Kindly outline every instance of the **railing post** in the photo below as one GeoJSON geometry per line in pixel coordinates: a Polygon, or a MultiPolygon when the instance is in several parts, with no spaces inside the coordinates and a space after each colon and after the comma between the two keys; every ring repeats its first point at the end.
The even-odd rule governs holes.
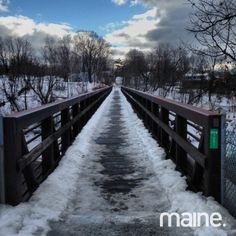
{"type": "Polygon", "coordinates": [[[4,118],[3,122],[4,126],[3,128],[4,132],[4,138],[5,170],[5,194],[6,202],[7,204],[16,205],[20,203],[22,199],[22,174],[18,168],[17,169],[18,161],[22,156],[22,142],[21,131],[17,125],[17,122],[15,118],[4,118]]]}
{"type": "MultiPolygon", "coordinates": [[[[81,117],[80,122],[80,126],[82,130],[83,125],[84,126],[86,122],[86,114],[85,114],[81,117]]],[[[86,107],[86,101],[84,100],[80,102],[80,111],[83,111],[86,107]]]]}
{"type": "MultiPolygon", "coordinates": [[[[169,137],[167,133],[162,129],[161,130],[160,137],[161,145],[167,149],[169,148],[169,137]]],[[[166,109],[162,107],[161,106],[161,110],[160,117],[163,122],[169,126],[169,111],[166,109]]]]}
{"type": "MultiPolygon", "coordinates": [[[[70,144],[70,129],[69,129],[63,133],[61,138],[62,140],[62,148],[61,148],[63,155],[69,146],[70,144]]],[[[69,113],[69,108],[67,108],[61,111],[61,127],[62,127],[69,122],[70,118],[69,113]]]]}
{"type": "MultiPolygon", "coordinates": [[[[90,108],[89,115],[90,113],[90,119],[92,117],[95,112],[95,106],[93,106],[90,108]]],[[[97,98],[98,97],[99,97],[100,94],[98,94],[98,96],[94,96],[90,97],[90,104],[92,104],[97,98]]]]}
{"type": "MultiPolygon", "coordinates": [[[[79,131],[79,126],[78,121],[76,121],[73,126],[73,139],[78,135],[79,131]]],[[[79,108],[78,104],[75,104],[72,108],[72,113],[74,119],[79,113],[79,108]]]]}
{"type": "MultiPolygon", "coordinates": [[[[185,168],[185,164],[187,163],[187,159],[186,161],[187,156],[186,151],[183,150],[180,146],[176,144],[176,162],[177,168],[184,172],[185,168]]],[[[186,140],[187,138],[187,123],[186,119],[185,119],[179,115],[176,114],[176,133],[178,134],[186,140]]]]}
{"type": "MultiPolygon", "coordinates": [[[[148,122],[148,116],[146,112],[144,112],[144,118],[143,116],[144,120],[144,124],[145,122],[147,127],[149,125],[148,122]]],[[[148,109],[148,100],[145,98],[143,98],[144,104],[143,102],[143,106],[147,109],[148,109]]]]}
{"type": "Polygon", "coordinates": [[[204,175],[205,181],[204,187],[205,185],[205,194],[208,196],[212,196],[219,202],[221,202],[221,147],[221,117],[219,116],[210,116],[208,120],[208,124],[206,129],[204,131],[204,152],[207,158],[207,162],[206,163],[207,167],[205,172],[204,175]]]}
{"type": "MultiPolygon", "coordinates": [[[[55,164],[54,155],[54,147],[55,146],[51,145],[42,153],[42,168],[43,176],[49,174],[55,164]]],[[[53,117],[48,117],[48,118],[42,121],[42,141],[48,137],[53,134],[54,130],[53,123],[53,117]]]]}
{"type": "Polygon", "coordinates": [[[5,203],[5,180],[4,163],[4,139],[3,122],[3,118],[4,117],[0,116],[0,203],[5,203]]]}
{"type": "MultiPolygon", "coordinates": [[[[150,100],[146,99],[146,109],[148,109],[148,111],[152,112],[152,102],[150,100]]],[[[152,120],[146,113],[146,116],[145,116],[148,127],[152,129],[153,125],[152,124],[152,120]]]]}
{"type": "Polygon", "coordinates": [[[226,146],[226,115],[225,113],[221,115],[221,204],[224,205],[224,201],[225,195],[224,196],[226,189],[226,185],[225,180],[226,182],[225,175],[225,170],[226,146]]]}
{"type": "MultiPolygon", "coordinates": [[[[155,137],[159,140],[160,140],[160,135],[159,137],[160,132],[159,131],[159,127],[157,123],[155,122],[153,122],[153,133],[155,137]]],[[[151,103],[153,104],[152,107],[152,112],[155,116],[159,118],[159,105],[155,103],[151,103]]]]}

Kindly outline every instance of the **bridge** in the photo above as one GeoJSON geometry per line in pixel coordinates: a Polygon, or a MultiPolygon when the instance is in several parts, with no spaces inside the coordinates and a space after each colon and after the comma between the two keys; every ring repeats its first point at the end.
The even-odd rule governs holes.
{"type": "MultiPolygon", "coordinates": [[[[6,116],[1,118],[0,181],[1,203],[16,206],[7,210],[8,214],[13,215],[18,211],[22,212],[22,218],[14,233],[22,232],[26,235],[43,235],[46,231],[48,235],[193,235],[210,232],[214,235],[218,232],[232,232],[235,227],[234,219],[222,206],[224,199],[224,180],[223,165],[225,154],[225,116],[164,98],[154,96],[126,87],[116,88],[108,87],[93,92],[40,107],[6,116]],[[158,223],[162,212],[189,212],[205,212],[210,213],[216,211],[222,214],[224,224],[223,228],[207,229],[202,224],[199,228],[187,227],[167,227],[167,221],[162,228],[158,223]],[[197,208],[194,203],[198,204],[197,208]]],[[[10,218],[6,224],[0,223],[1,229],[7,231],[11,221],[10,218]]]]}

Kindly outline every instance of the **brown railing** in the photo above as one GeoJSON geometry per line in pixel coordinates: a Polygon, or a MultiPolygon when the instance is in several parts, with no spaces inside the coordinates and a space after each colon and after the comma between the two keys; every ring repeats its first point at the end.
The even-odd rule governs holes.
{"type": "Polygon", "coordinates": [[[221,175],[222,159],[225,151],[224,138],[224,116],[202,109],[168,99],[149,95],[145,93],[126,87],[122,87],[122,91],[132,105],[134,109],[158,141],[165,149],[167,154],[167,158],[171,158],[176,164],[176,169],[180,171],[187,176],[187,180],[189,184],[190,189],[197,191],[203,191],[204,194],[214,196],[217,201],[221,202],[221,175]]]}
{"type": "Polygon", "coordinates": [[[1,126],[3,131],[0,137],[0,164],[4,165],[0,172],[1,176],[5,178],[5,181],[1,180],[1,201],[13,205],[15,205],[30,198],[30,197],[42,181],[44,181],[47,177],[56,167],[66,151],[80,131],[111,91],[112,87],[109,87],[69,99],[63,100],[34,109],[12,114],[2,118],[1,126]]]}

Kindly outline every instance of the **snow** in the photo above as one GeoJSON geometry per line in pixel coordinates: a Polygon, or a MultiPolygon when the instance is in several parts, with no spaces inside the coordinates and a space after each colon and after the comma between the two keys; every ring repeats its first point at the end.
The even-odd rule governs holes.
{"type": "Polygon", "coordinates": [[[29,201],[14,207],[3,205],[0,206],[0,223],[1,235],[45,235],[50,229],[50,222],[60,221],[63,216],[67,215],[71,224],[75,224],[82,221],[103,222],[113,217],[120,222],[129,222],[138,218],[142,221],[150,217],[158,217],[160,211],[176,212],[180,213],[185,212],[205,212],[209,213],[220,212],[227,227],[221,228],[215,228],[207,227],[193,228],[195,235],[222,236],[232,232],[236,225],[234,218],[221,206],[210,197],[205,197],[200,193],[194,193],[190,191],[186,191],[187,184],[185,179],[179,172],[175,171],[175,166],[173,162],[165,159],[165,152],[157,143],[134,112],[130,105],[119,89],[115,88],[83,129],[74,142],[72,146],[68,149],[59,166],[40,186],[29,201]],[[104,169],[98,161],[98,154],[103,151],[101,145],[95,145],[94,138],[100,135],[108,128],[107,124],[109,120],[109,110],[112,104],[112,99],[115,89],[119,93],[121,100],[121,108],[123,127],[126,131],[126,139],[127,145],[120,150],[121,153],[126,153],[135,162],[136,168],[141,171],[125,177],[132,180],[135,174],[142,173],[149,178],[143,179],[143,184],[133,190],[132,194],[136,195],[136,198],[129,198],[129,195],[114,195],[112,200],[116,202],[115,207],[122,207],[126,203],[127,209],[117,213],[113,211],[114,207],[108,204],[102,196],[101,189],[93,184],[94,180],[102,181],[105,177],[99,172],[104,169]]]}
{"type": "MultiPolygon", "coordinates": [[[[198,102],[194,102],[193,105],[199,107],[210,110],[213,110],[217,112],[223,112],[227,114],[227,118],[230,120],[231,119],[235,119],[236,109],[235,105],[235,101],[236,97],[232,94],[227,95],[215,94],[211,94],[211,101],[209,101],[209,95],[206,93],[204,93],[198,102]]],[[[181,92],[180,87],[176,86],[172,88],[168,91],[163,90],[165,89],[160,88],[155,91],[149,90],[148,93],[153,95],[160,96],[164,96],[167,98],[181,102],[186,103],[187,103],[189,98],[190,94],[186,92],[186,93],[181,92]]],[[[192,89],[191,92],[196,95],[200,92],[197,90],[192,89]]]]}
{"type": "Polygon", "coordinates": [[[75,186],[78,180],[78,176],[80,173],[81,163],[84,157],[89,153],[90,147],[90,142],[94,134],[109,101],[109,97],[100,107],[93,117],[82,130],[72,146],[70,147],[57,168],[40,186],[36,191],[28,203],[23,203],[15,207],[4,205],[0,205],[0,223],[1,235],[20,235],[24,236],[31,235],[36,232],[41,232],[42,236],[49,229],[48,222],[51,220],[55,220],[59,219],[60,214],[65,210],[69,202],[73,197],[76,190],[75,186]]]}
{"type": "MultiPolygon", "coordinates": [[[[95,89],[107,86],[102,83],[98,82],[88,83],[90,82],[64,82],[64,80],[59,77],[54,78],[56,84],[53,89],[53,97],[55,100],[59,100],[79,95],[85,93],[93,91],[95,89]]],[[[4,86],[4,82],[7,84],[5,85],[9,91],[12,91],[10,87],[10,82],[8,81],[8,77],[4,76],[0,76],[0,102],[5,102],[4,106],[0,107],[0,114],[5,115],[11,113],[12,109],[10,103],[8,102],[3,90],[4,86]]],[[[41,106],[41,102],[35,92],[31,89],[31,90],[27,91],[26,97],[27,105],[27,109],[33,108],[41,106]]],[[[20,109],[23,110],[25,109],[25,101],[24,94],[18,97],[17,93],[22,87],[21,83],[22,78],[18,78],[18,80],[14,86],[14,92],[16,97],[16,101],[20,109]]],[[[49,79],[46,75],[45,77],[41,78],[43,86],[43,94],[47,94],[48,88],[49,79]]],[[[32,80],[36,80],[40,78],[35,78],[32,80]]]]}
{"type": "Polygon", "coordinates": [[[132,126],[130,130],[132,136],[138,136],[142,141],[146,151],[151,161],[153,167],[156,173],[163,188],[164,188],[171,205],[169,212],[176,212],[180,213],[187,212],[205,212],[209,213],[218,212],[223,216],[223,222],[227,225],[223,229],[204,227],[197,229],[193,228],[198,236],[205,235],[211,236],[220,235],[227,235],[231,230],[231,226],[236,227],[236,223],[234,218],[228,213],[228,211],[219,204],[211,197],[206,197],[201,194],[203,193],[194,193],[190,191],[186,191],[187,185],[185,177],[181,177],[180,173],[174,170],[175,166],[173,162],[169,160],[165,160],[164,155],[165,157],[164,151],[161,155],[158,145],[144,126],[142,122],[134,113],[129,103],[125,101],[124,97],[123,100],[128,112],[126,118],[132,126]]]}

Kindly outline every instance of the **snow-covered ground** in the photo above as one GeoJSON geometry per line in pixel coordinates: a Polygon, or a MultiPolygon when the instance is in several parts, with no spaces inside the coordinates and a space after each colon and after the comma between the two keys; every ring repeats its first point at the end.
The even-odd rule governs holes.
{"type": "MultiPolygon", "coordinates": [[[[201,107],[202,108],[209,110],[213,110],[217,112],[224,113],[226,114],[227,122],[229,124],[233,123],[232,124],[236,122],[236,97],[232,95],[211,94],[211,99],[209,102],[209,95],[205,92],[198,101],[193,102],[193,106],[201,107]]],[[[160,88],[159,89],[155,91],[149,90],[148,93],[158,96],[164,96],[167,98],[177,101],[185,103],[187,103],[189,99],[190,94],[188,93],[180,93],[180,87],[176,86],[177,87],[174,87],[168,92],[167,93],[160,88]]],[[[194,97],[200,92],[196,90],[192,90],[193,96],[194,97]]]]}
{"type": "MultiPolygon", "coordinates": [[[[180,173],[176,171],[173,163],[169,160],[165,160],[165,154],[137,116],[133,111],[130,105],[122,94],[120,90],[115,88],[98,110],[83,129],[73,144],[66,153],[59,166],[38,189],[28,203],[23,203],[15,207],[0,205],[0,235],[25,235],[45,235],[50,229],[52,222],[58,222],[63,225],[63,218],[75,224],[77,219],[82,220],[102,222],[110,221],[113,216],[113,223],[122,221],[126,223],[135,220],[139,223],[150,216],[154,222],[158,219],[160,211],[176,212],[180,213],[187,212],[204,212],[208,213],[219,212],[222,216],[226,227],[222,228],[201,227],[192,229],[195,235],[213,236],[230,234],[234,235],[232,230],[236,229],[236,223],[226,210],[211,198],[206,198],[200,193],[195,193],[185,190],[187,186],[185,177],[181,177],[180,173]],[[95,140],[107,129],[110,121],[109,114],[112,104],[114,93],[117,89],[121,101],[121,114],[122,126],[126,131],[125,139],[128,144],[118,151],[124,154],[128,154],[133,161],[135,168],[144,170],[148,177],[137,187],[132,190],[131,194],[136,196],[126,195],[115,195],[114,200],[116,208],[124,204],[128,207],[122,208],[117,214],[114,210],[114,205],[111,206],[104,198],[99,186],[94,185],[94,180],[101,180],[105,177],[100,172],[104,169],[99,163],[99,157],[98,153],[102,153],[101,145],[96,144],[95,140]]],[[[130,179],[135,176],[129,176],[130,179]]]]}
{"type": "MultiPolygon", "coordinates": [[[[64,82],[64,80],[60,78],[55,78],[54,84],[57,84],[53,88],[52,92],[54,100],[59,100],[72,97],[77,96],[81,94],[93,91],[95,89],[106,86],[102,83],[92,82],[93,83],[85,82],[64,82]]],[[[18,92],[21,90],[23,85],[21,85],[22,82],[20,78],[19,81],[13,85],[9,82],[7,77],[3,76],[4,77],[0,77],[0,103],[5,103],[5,105],[0,107],[0,114],[4,115],[12,112],[11,104],[8,101],[6,96],[4,92],[4,88],[6,87],[9,95],[15,94],[16,98],[16,102],[18,106],[21,110],[25,110],[25,93],[18,96],[18,92]]],[[[37,94],[32,90],[27,91],[26,97],[27,109],[33,108],[41,106],[41,102],[37,94]]],[[[43,82],[40,84],[42,87],[42,92],[45,96],[48,92],[48,77],[44,77],[46,78],[41,78],[43,82]]],[[[37,78],[34,79],[37,80],[37,78]]]]}

